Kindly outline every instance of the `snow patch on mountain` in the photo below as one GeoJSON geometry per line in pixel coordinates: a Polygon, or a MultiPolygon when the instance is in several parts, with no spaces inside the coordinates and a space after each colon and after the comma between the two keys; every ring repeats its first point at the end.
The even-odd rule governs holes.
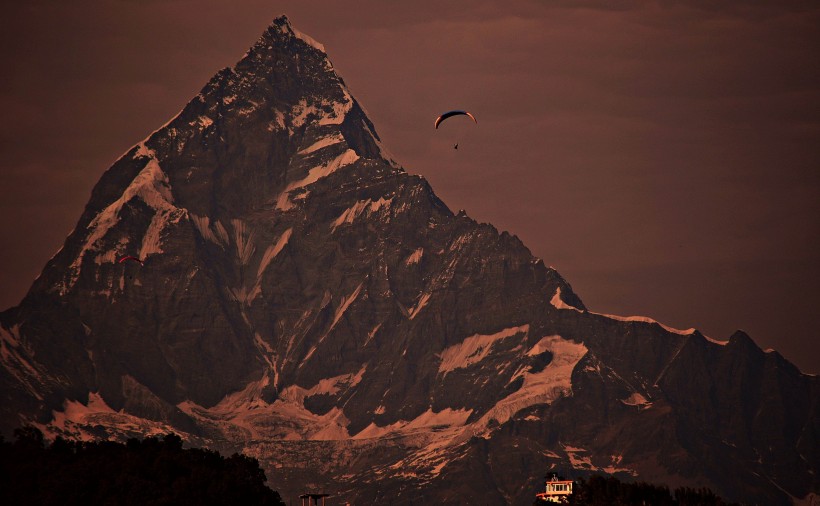
{"type": "Polygon", "coordinates": [[[456,409],[446,408],[438,412],[434,412],[431,407],[428,410],[406,424],[403,429],[418,429],[426,427],[445,426],[460,426],[464,425],[469,417],[472,413],[473,409],[456,409]]]}
{"type": "Polygon", "coordinates": [[[245,389],[227,396],[214,407],[204,408],[190,401],[186,401],[177,405],[182,411],[202,421],[209,421],[227,435],[235,434],[238,441],[246,441],[250,438],[256,439],[285,440],[335,440],[348,439],[349,435],[346,428],[349,422],[340,408],[334,408],[324,415],[317,415],[304,408],[304,402],[307,397],[320,394],[334,394],[354,387],[360,382],[366,371],[364,364],[358,372],[324,379],[312,387],[308,388],[291,385],[282,389],[278,398],[271,405],[264,401],[261,394],[264,388],[270,383],[271,379],[267,374],[257,381],[249,383],[245,389]]]}
{"type": "Polygon", "coordinates": [[[645,409],[651,407],[652,403],[646,399],[643,395],[637,392],[633,392],[629,397],[625,399],[621,399],[621,402],[626,405],[640,407],[641,409],[645,409]]]}
{"type": "Polygon", "coordinates": [[[316,103],[311,103],[307,99],[303,98],[291,108],[290,114],[292,127],[298,129],[309,123],[321,126],[330,125],[339,125],[343,122],[346,115],[351,109],[354,103],[351,96],[345,87],[340,85],[343,94],[342,101],[323,99],[316,103]]]}
{"type": "Polygon", "coordinates": [[[441,362],[439,365],[439,373],[445,374],[456,369],[468,367],[486,358],[497,341],[500,341],[518,335],[523,334],[522,338],[525,338],[529,331],[529,324],[504,329],[494,334],[488,335],[476,334],[467,338],[460,343],[449,347],[442,351],[439,355],[441,362]]]}
{"type": "Polygon", "coordinates": [[[64,409],[59,412],[53,412],[53,419],[48,428],[54,429],[59,428],[64,430],[68,422],[76,423],[85,421],[88,416],[101,413],[116,413],[113,409],[109,407],[99,393],[93,392],[88,394],[88,400],[87,405],[75,400],[66,400],[64,403],[64,409]]]}
{"type": "Polygon", "coordinates": [[[211,412],[224,414],[229,413],[239,413],[254,407],[266,406],[268,404],[263,400],[262,391],[270,384],[271,380],[269,374],[264,374],[259,380],[248,383],[243,390],[225,396],[217,405],[210,409],[211,412]]]}
{"type": "Polygon", "coordinates": [[[407,421],[401,420],[386,426],[379,426],[374,423],[372,423],[358,433],[353,436],[353,439],[362,439],[379,438],[392,433],[404,432],[427,429],[433,427],[460,427],[464,426],[472,413],[473,409],[456,409],[446,408],[438,412],[434,412],[431,407],[428,410],[411,420],[407,421]]]}
{"type": "Polygon", "coordinates": [[[309,388],[304,388],[297,385],[291,385],[282,389],[278,398],[285,402],[299,405],[303,405],[306,398],[314,395],[325,394],[335,395],[342,390],[347,390],[354,387],[360,383],[367,369],[366,365],[362,365],[362,367],[355,373],[344,374],[329,378],[322,379],[315,385],[309,388]]]}
{"type": "Polygon", "coordinates": [[[419,263],[423,255],[423,248],[419,247],[410,255],[406,259],[404,264],[408,266],[419,263]]]}
{"type": "Polygon", "coordinates": [[[449,247],[449,251],[457,251],[462,249],[471,240],[473,236],[473,232],[469,232],[460,235],[451,243],[449,247]]]}
{"type": "Polygon", "coordinates": [[[46,424],[34,423],[48,439],[53,439],[59,436],[70,439],[85,441],[91,441],[100,439],[99,433],[95,433],[95,427],[104,426],[108,432],[108,437],[118,434],[124,437],[145,437],[162,435],[172,432],[180,434],[185,438],[190,436],[164,423],[150,420],[128,414],[123,411],[115,411],[109,406],[98,392],[89,392],[87,404],[74,400],[65,400],[61,411],[52,411],[52,420],[46,424]]]}
{"type": "MultiPolygon", "coordinates": [[[[651,318],[643,316],[627,316],[627,317],[615,315],[598,313],[589,311],[589,314],[592,314],[623,322],[638,322],[658,325],[669,332],[681,335],[691,335],[698,331],[694,328],[683,330],[677,329],[661,323],[651,318]]],[[[566,303],[561,296],[561,289],[558,287],[550,302],[553,307],[563,310],[574,310],[580,312],[584,312],[579,309],[566,303]]],[[[717,344],[726,344],[721,342],[712,340],[707,338],[708,340],[717,344]]]]}
{"type": "Polygon", "coordinates": [[[331,231],[334,232],[340,226],[345,223],[352,224],[358,218],[363,215],[369,216],[379,211],[380,209],[389,207],[393,198],[387,199],[381,198],[375,202],[369,199],[358,201],[352,206],[344,211],[331,225],[331,231]]]}
{"type": "Polygon", "coordinates": [[[581,312],[579,309],[566,303],[561,296],[561,289],[559,286],[556,290],[550,302],[552,306],[558,309],[565,310],[573,310],[581,312]]]}
{"type": "Polygon", "coordinates": [[[253,229],[247,226],[245,222],[239,219],[232,219],[231,222],[234,232],[234,242],[237,252],[237,257],[241,265],[248,265],[256,249],[254,241],[255,238],[253,229]]]}
{"type": "MultiPolygon", "coordinates": [[[[277,240],[276,243],[268,246],[263,253],[256,270],[256,275],[251,279],[241,279],[241,286],[229,287],[228,290],[233,298],[249,307],[262,292],[263,274],[273,260],[282,250],[288,242],[292,233],[292,228],[288,228],[277,240]]],[[[234,242],[240,265],[246,266],[250,265],[256,251],[256,240],[254,231],[243,221],[238,219],[231,219],[231,225],[234,231],[234,242]]],[[[203,229],[207,233],[211,231],[206,222],[200,219],[198,227],[203,229]]]]}
{"type": "Polygon", "coordinates": [[[323,178],[345,166],[352,164],[360,158],[353,149],[347,149],[343,153],[323,164],[311,169],[306,177],[300,180],[290,183],[280,195],[277,200],[276,208],[279,210],[289,210],[294,206],[290,199],[290,193],[295,190],[309,185],[323,178]]]}
{"type": "MultiPolygon", "coordinates": [[[[119,214],[123,206],[134,198],[139,198],[146,204],[158,212],[162,212],[169,216],[179,209],[174,206],[169,179],[158,163],[156,153],[144,145],[140,144],[133,158],[148,158],[146,165],[131,182],[122,195],[94,217],[87,227],[88,233],[81,251],[69,267],[68,280],[59,288],[61,296],[65,294],[74,284],[78,278],[84,256],[90,251],[96,251],[97,244],[119,221],[119,214]]],[[[149,243],[142,245],[152,252],[158,246],[158,239],[161,229],[168,221],[164,218],[155,223],[155,230],[148,229],[150,233],[155,235],[156,240],[149,237],[149,243]]],[[[178,219],[182,216],[178,213],[173,215],[178,219]]]]}
{"type": "Polygon", "coordinates": [[[200,115],[196,120],[189,122],[189,125],[192,126],[198,125],[203,129],[208,127],[213,124],[213,120],[209,117],[204,115],[200,115]]]}
{"type": "MultiPolygon", "coordinates": [[[[175,209],[172,205],[173,199],[168,177],[161,168],[152,149],[146,150],[150,160],[126,189],[122,197],[113,203],[96,217],[98,224],[106,223],[121,209],[122,205],[135,197],[141,198],[146,204],[155,209],[175,209]]],[[[88,227],[94,227],[96,222],[92,222],[88,227]]]]}
{"type": "Polygon", "coordinates": [[[118,243],[117,249],[113,249],[108,251],[103,252],[95,256],[94,261],[95,265],[100,265],[117,262],[122,251],[122,246],[127,245],[127,239],[123,237],[118,243]]]}
{"type": "Polygon", "coordinates": [[[637,477],[637,472],[629,468],[620,466],[623,459],[622,455],[609,455],[610,463],[605,467],[600,467],[593,464],[591,457],[592,453],[587,449],[559,443],[563,449],[567,456],[571,466],[575,469],[581,469],[589,471],[602,472],[609,474],[622,473],[626,473],[637,477]]]}
{"type": "Polygon", "coordinates": [[[651,318],[643,316],[629,316],[627,317],[591,312],[589,313],[620,321],[629,322],[639,322],[651,324],[655,324],[660,326],[669,332],[681,335],[691,335],[695,333],[697,329],[693,328],[685,330],[676,329],[661,323],[651,318]]]}
{"type": "Polygon", "coordinates": [[[336,310],[333,321],[328,332],[332,331],[349,307],[358,297],[360,293],[364,283],[360,283],[351,295],[342,298],[342,302],[336,310]]]}
{"type": "Polygon", "coordinates": [[[464,425],[473,411],[464,409],[454,410],[448,408],[438,412],[429,409],[410,422],[400,421],[383,428],[372,424],[352,438],[365,443],[379,439],[399,442],[403,456],[397,460],[374,468],[371,472],[378,479],[398,476],[411,479],[420,484],[429,483],[462,454],[462,443],[474,433],[470,427],[464,425]]]}
{"type": "Polygon", "coordinates": [[[343,101],[322,101],[322,108],[324,112],[319,121],[319,125],[339,125],[343,122],[346,115],[352,108],[354,102],[352,97],[345,86],[340,86],[343,93],[343,101]],[[327,110],[329,106],[330,111],[327,110]]]}
{"type": "Polygon", "coordinates": [[[597,468],[592,464],[588,449],[561,444],[562,448],[567,455],[571,465],[575,469],[593,470],[597,468]],[[588,455],[581,455],[586,454],[588,455]]]}
{"type": "Polygon", "coordinates": [[[599,469],[604,472],[609,474],[622,473],[627,473],[633,476],[637,476],[639,474],[637,472],[629,468],[625,467],[619,467],[623,460],[623,455],[610,455],[610,465],[599,469]]]}
{"type": "Polygon", "coordinates": [[[161,246],[162,233],[169,225],[178,223],[182,217],[187,215],[187,211],[182,209],[174,208],[172,210],[166,209],[157,210],[143,238],[138,257],[144,260],[150,255],[164,252],[161,246]]]}
{"type": "Polygon", "coordinates": [[[267,403],[262,396],[263,389],[269,385],[272,380],[267,373],[259,380],[248,384],[244,389],[227,396],[214,407],[205,408],[189,400],[177,405],[182,411],[203,422],[217,427],[225,435],[237,441],[247,441],[251,439],[284,440],[336,440],[349,438],[346,427],[349,423],[342,410],[334,408],[324,415],[317,415],[307,410],[303,404],[305,397],[352,387],[360,381],[364,371],[364,367],[358,373],[329,378],[310,389],[293,386],[286,387],[272,404],[267,403]]]}
{"type": "Polygon", "coordinates": [[[228,290],[232,298],[246,306],[250,306],[256,297],[261,293],[261,289],[259,285],[255,284],[256,285],[235,287],[229,288],[228,290]]]}
{"type": "Polygon", "coordinates": [[[291,108],[290,113],[292,127],[299,128],[309,121],[309,116],[314,116],[318,115],[318,111],[316,107],[308,104],[307,100],[303,98],[295,105],[291,108]]]}
{"type": "Polygon", "coordinates": [[[294,36],[300,39],[305,42],[312,47],[323,53],[326,53],[324,46],[309,36],[290,26],[290,30],[291,29],[294,36]]]}
{"type": "Polygon", "coordinates": [[[424,292],[417,303],[408,313],[408,318],[411,320],[415,318],[419,313],[427,304],[430,300],[431,294],[430,292],[424,292]]]}
{"type": "Polygon", "coordinates": [[[321,138],[306,148],[301,150],[296,154],[301,155],[308,155],[324,148],[338,144],[345,141],[344,137],[342,136],[340,132],[334,132],[331,134],[321,138]]]}
{"type": "Polygon", "coordinates": [[[704,337],[707,341],[720,346],[726,346],[728,343],[728,341],[720,341],[704,335],[704,337]]]}
{"type": "Polygon", "coordinates": [[[267,124],[266,129],[271,132],[276,131],[284,131],[286,128],[285,115],[282,111],[276,110],[275,113],[275,119],[267,124]]]}
{"type": "Polygon", "coordinates": [[[274,375],[272,383],[275,386],[278,382],[278,372],[275,361],[274,351],[270,345],[266,342],[257,331],[254,335],[254,342],[262,357],[266,362],[274,375]]]}
{"type": "Polygon", "coordinates": [[[259,380],[248,383],[244,389],[225,396],[219,403],[209,408],[205,408],[190,400],[183,401],[177,405],[180,410],[192,417],[199,420],[217,422],[223,432],[227,435],[239,433],[243,437],[254,438],[263,436],[257,429],[259,425],[259,419],[264,418],[270,410],[270,406],[263,398],[263,390],[269,385],[271,380],[270,376],[266,373],[259,380]]]}
{"type": "Polygon", "coordinates": [[[379,323],[369,332],[367,338],[364,343],[363,347],[367,346],[372,340],[375,336],[381,327],[383,323],[379,323]]]}
{"type": "Polygon", "coordinates": [[[306,363],[311,357],[315,351],[323,342],[336,326],[351,304],[358,298],[364,283],[362,282],[357,287],[349,296],[343,296],[341,302],[334,312],[334,318],[329,328],[318,340],[316,344],[312,346],[302,361],[302,365],[306,363]]]}
{"type": "Polygon", "coordinates": [[[224,226],[218,220],[212,225],[208,216],[198,216],[192,213],[188,213],[192,222],[195,226],[197,230],[204,239],[210,242],[225,248],[230,242],[228,233],[224,226]]]}
{"type": "Polygon", "coordinates": [[[278,255],[287,244],[292,234],[293,228],[288,228],[279,238],[276,243],[268,247],[262,257],[257,273],[257,277],[260,278],[272,260],[278,256],[278,255]]]}
{"type": "Polygon", "coordinates": [[[480,427],[486,427],[491,420],[495,420],[501,425],[522,409],[537,404],[549,404],[559,397],[572,395],[571,375],[576,365],[586,354],[588,350],[583,344],[564,339],[560,335],[544,336],[532,349],[550,351],[553,356],[552,361],[542,371],[535,373],[529,372],[529,368],[522,368],[513,375],[511,382],[522,376],[523,382],[520,388],[500,401],[475,424],[480,427]]]}

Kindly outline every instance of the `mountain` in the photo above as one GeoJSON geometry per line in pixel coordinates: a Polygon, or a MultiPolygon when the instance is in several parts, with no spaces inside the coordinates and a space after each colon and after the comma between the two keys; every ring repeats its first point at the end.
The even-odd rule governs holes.
{"type": "Polygon", "coordinates": [[[258,457],[272,485],[288,501],[304,491],[327,491],[337,500],[477,504],[530,504],[551,467],[576,476],[602,471],[626,479],[711,488],[729,499],[774,505],[810,499],[820,491],[820,384],[773,351],[762,351],[740,331],[725,342],[712,341],[696,330],[674,330],[647,318],[609,316],[589,311],[560,274],[533,256],[518,238],[448,209],[422,177],[408,173],[388,154],[370,120],[335,71],[322,46],[295,29],[280,16],[234,67],[220,70],[174,119],[129,150],[101,176],[77,225],[19,305],[0,314],[0,383],[4,400],[0,408],[0,426],[5,434],[24,423],[34,423],[48,434],[81,439],[120,439],[175,430],[191,444],[258,457]]]}

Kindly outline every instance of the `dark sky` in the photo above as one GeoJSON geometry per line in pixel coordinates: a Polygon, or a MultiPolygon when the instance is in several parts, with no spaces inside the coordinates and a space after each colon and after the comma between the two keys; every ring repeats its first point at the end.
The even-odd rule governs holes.
{"type": "Polygon", "coordinates": [[[75,225],[96,181],[117,157],[175,115],[218,69],[234,64],[277,15],[287,14],[296,28],[324,44],[337,70],[369,113],[388,148],[409,172],[424,175],[452,210],[465,209],[471,217],[518,235],[534,254],[561,272],[592,311],[626,316],[645,315],[677,328],[695,327],[714,339],[725,340],[736,329],[744,329],[762,348],[775,348],[806,372],[820,373],[820,1],[547,1],[541,0],[443,1],[79,0],[29,0],[4,7],[0,34],[0,309],[15,305],[75,225]],[[480,123],[459,133],[459,150],[452,150],[450,133],[433,130],[435,116],[451,108],[468,108],[480,123]]]}

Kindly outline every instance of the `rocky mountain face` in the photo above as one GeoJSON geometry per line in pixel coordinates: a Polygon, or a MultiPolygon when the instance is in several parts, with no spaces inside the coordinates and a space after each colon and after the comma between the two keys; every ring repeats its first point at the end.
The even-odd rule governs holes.
{"type": "Polygon", "coordinates": [[[295,30],[282,16],[233,68],[220,70],[174,119],[124,154],[99,180],[77,225],[19,305],[0,314],[1,385],[0,426],[6,435],[23,423],[35,423],[51,435],[78,438],[124,438],[175,430],[192,444],[246,453],[261,460],[271,483],[287,501],[306,491],[325,491],[353,504],[384,499],[393,503],[530,504],[549,468],[575,477],[594,472],[678,486],[709,487],[728,498],[760,504],[785,504],[810,498],[820,490],[820,383],[772,351],[762,351],[740,331],[725,342],[712,341],[695,330],[673,330],[649,319],[601,315],[588,310],[561,276],[538,259],[515,237],[448,209],[422,177],[406,173],[386,152],[372,124],[335,71],[321,45],[295,30]],[[118,262],[126,254],[143,260],[118,262]]]}

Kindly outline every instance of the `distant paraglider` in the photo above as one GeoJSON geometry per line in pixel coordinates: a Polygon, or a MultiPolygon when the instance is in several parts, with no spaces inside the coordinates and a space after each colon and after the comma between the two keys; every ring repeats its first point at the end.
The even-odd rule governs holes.
{"type": "Polygon", "coordinates": [[[445,120],[451,117],[459,115],[465,115],[469,117],[477,124],[476,118],[469,112],[462,110],[453,110],[446,112],[439,116],[435,121],[435,128],[438,129],[439,125],[445,120]]]}
{"type": "MultiPolygon", "coordinates": [[[[435,121],[435,127],[438,131],[440,124],[449,118],[456,116],[463,115],[468,117],[473,120],[473,122],[477,124],[477,121],[474,115],[467,111],[461,110],[451,110],[440,115],[435,121]]],[[[466,134],[466,130],[461,130],[461,127],[456,129],[456,131],[455,140],[459,138],[464,134],[466,134]]],[[[453,146],[453,149],[458,150],[459,144],[457,141],[453,146]]]]}
{"type": "Polygon", "coordinates": [[[128,261],[131,261],[139,263],[141,265],[143,265],[143,263],[139,258],[132,256],[122,256],[118,261],[119,264],[122,264],[128,261]]]}

